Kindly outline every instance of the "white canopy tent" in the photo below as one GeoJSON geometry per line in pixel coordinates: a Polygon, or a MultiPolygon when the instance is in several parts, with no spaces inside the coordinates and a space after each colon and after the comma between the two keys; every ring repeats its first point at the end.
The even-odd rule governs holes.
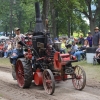
{"type": "Polygon", "coordinates": [[[0,40],[4,39],[5,40],[10,38],[8,37],[4,36],[0,36],[0,40]]]}

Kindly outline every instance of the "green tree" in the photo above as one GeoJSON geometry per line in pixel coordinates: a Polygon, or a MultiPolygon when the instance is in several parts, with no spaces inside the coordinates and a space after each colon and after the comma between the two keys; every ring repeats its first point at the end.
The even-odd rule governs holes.
{"type": "Polygon", "coordinates": [[[96,21],[99,14],[100,8],[100,0],[79,0],[80,6],[81,9],[82,7],[81,11],[80,9],[75,9],[78,11],[82,13],[89,19],[90,25],[90,29],[93,34],[95,26],[97,26],[97,25],[96,21]],[[95,9],[91,9],[94,7],[95,7],[95,9]]]}
{"type": "Polygon", "coordinates": [[[82,31],[85,31],[82,29],[88,30],[88,28],[86,24],[84,20],[83,19],[82,12],[83,12],[86,5],[84,2],[81,8],[81,1],[83,0],[0,0],[1,3],[2,1],[2,4],[0,4],[0,20],[0,25],[5,32],[10,31],[10,33],[13,28],[14,30],[14,27],[20,27],[22,32],[24,33],[28,31],[29,30],[34,30],[35,20],[35,9],[34,5],[36,1],[39,1],[40,3],[41,13],[43,20],[44,25],[45,23],[45,19],[48,18],[49,20],[49,24],[51,32],[53,36],[54,37],[59,35],[60,34],[64,34],[69,36],[70,38],[70,35],[73,35],[73,32],[76,31],[78,31],[77,32],[81,30],[83,33],[87,33],[82,31]],[[11,10],[10,1],[14,1],[12,7],[12,12],[11,10]],[[11,22],[12,20],[12,24],[11,26],[11,22]],[[5,9],[1,10],[3,8],[5,9]],[[86,26],[87,28],[84,28],[86,26]]]}
{"type": "MultiPolygon", "coordinates": [[[[54,21],[52,22],[56,23],[56,24],[58,31],[55,31],[60,33],[58,34],[67,34],[70,38],[70,35],[73,35],[73,32],[76,31],[80,31],[81,29],[80,30],[80,25],[82,26],[86,26],[84,19],[83,21],[82,18],[81,13],[80,12],[76,12],[76,8],[82,10],[80,7],[80,4],[78,0],[64,1],[66,0],[55,0],[55,3],[53,0],[52,2],[56,5],[52,8],[54,9],[55,8],[57,12],[57,15],[55,19],[54,18],[52,19],[57,21],[56,22],[54,21]],[[85,23],[83,24],[82,22],[83,25],[81,25],[81,20],[85,23]]],[[[53,15],[54,17],[54,14],[53,15]]]]}

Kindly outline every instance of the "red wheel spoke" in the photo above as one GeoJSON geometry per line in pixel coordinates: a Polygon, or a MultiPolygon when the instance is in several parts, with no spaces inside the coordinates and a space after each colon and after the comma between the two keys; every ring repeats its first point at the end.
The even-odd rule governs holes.
{"type": "Polygon", "coordinates": [[[18,61],[17,64],[17,72],[16,70],[17,74],[17,79],[19,86],[23,86],[24,84],[24,75],[23,66],[21,61],[18,61]]]}
{"type": "Polygon", "coordinates": [[[80,80],[78,80],[78,84],[79,88],[77,89],[80,89],[81,88],[83,84],[82,85],[80,80]]]}
{"type": "Polygon", "coordinates": [[[48,90],[49,94],[52,90],[52,86],[50,86],[48,90]]]}
{"type": "Polygon", "coordinates": [[[24,76],[24,73],[18,71],[18,73],[19,75],[24,76]]]}
{"type": "Polygon", "coordinates": [[[52,81],[50,80],[45,80],[47,81],[45,82],[50,84],[52,81]]]}

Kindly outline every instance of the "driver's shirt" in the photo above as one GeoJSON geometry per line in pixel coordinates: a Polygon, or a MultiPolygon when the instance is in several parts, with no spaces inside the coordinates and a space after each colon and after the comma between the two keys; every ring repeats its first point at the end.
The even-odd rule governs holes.
{"type": "Polygon", "coordinates": [[[14,40],[15,44],[15,47],[18,49],[22,46],[18,44],[18,42],[23,41],[24,41],[25,35],[21,34],[17,35],[16,35],[14,40]]]}

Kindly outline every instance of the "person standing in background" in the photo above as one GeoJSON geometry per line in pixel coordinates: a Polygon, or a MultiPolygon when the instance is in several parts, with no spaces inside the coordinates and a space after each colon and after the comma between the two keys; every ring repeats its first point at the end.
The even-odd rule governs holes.
{"type": "Polygon", "coordinates": [[[88,34],[87,39],[89,43],[89,47],[92,47],[92,36],[91,32],[88,32],[88,34]]]}
{"type": "Polygon", "coordinates": [[[95,31],[93,35],[93,39],[92,44],[93,47],[98,47],[100,44],[100,35],[99,28],[97,27],[93,30],[95,31]]]}

